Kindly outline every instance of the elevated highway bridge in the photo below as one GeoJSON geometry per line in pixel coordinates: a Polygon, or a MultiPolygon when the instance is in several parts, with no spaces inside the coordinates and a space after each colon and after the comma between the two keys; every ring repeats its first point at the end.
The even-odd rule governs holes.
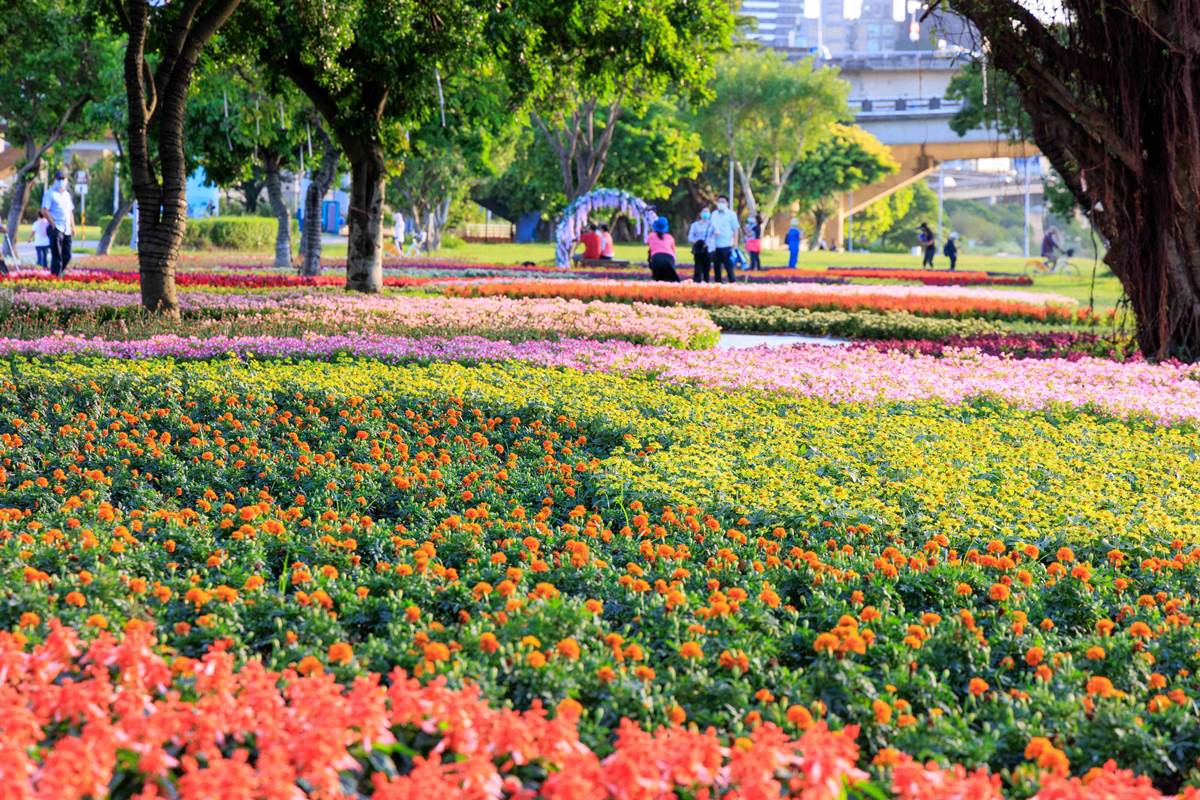
{"type": "MultiPolygon", "coordinates": [[[[850,54],[819,61],[827,66],[836,67],[851,85],[850,104],[856,123],[888,146],[901,169],[882,181],[839,196],[837,213],[828,221],[822,235],[827,242],[844,243],[848,219],[871,204],[932,174],[946,161],[1029,157],[1039,154],[1035,145],[1025,142],[1015,143],[993,130],[976,129],[960,137],[948,124],[961,105],[944,97],[951,78],[960,70],[964,56],[961,49],[938,51],[898,51],[869,54],[850,54]]],[[[1023,192],[1023,187],[998,187],[992,193],[977,185],[974,197],[986,197],[1023,192]]],[[[784,50],[792,58],[812,55],[806,51],[784,50]]]]}

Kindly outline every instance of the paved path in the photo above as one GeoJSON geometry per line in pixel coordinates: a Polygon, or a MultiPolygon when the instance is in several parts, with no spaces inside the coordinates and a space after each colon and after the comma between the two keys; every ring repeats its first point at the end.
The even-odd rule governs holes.
{"type": "Polygon", "coordinates": [[[767,334],[722,333],[717,348],[722,349],[744,349],[762,346],[775,347],[787,346],[799,344],[809,344],[829,346],[844,346],[850,344],[846,340],[824,337],[814,337],[798,335],[767,334]]]}

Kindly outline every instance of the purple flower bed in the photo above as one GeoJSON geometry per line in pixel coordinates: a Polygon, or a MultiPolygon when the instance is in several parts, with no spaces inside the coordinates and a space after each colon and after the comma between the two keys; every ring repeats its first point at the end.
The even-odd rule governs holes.
{"type": "Polygon", "coordinates": [[[1007,356],[1023,359],[1061,359],[1076,361],[1086,358],[1102,358],[1117,361],[1141,361],[1141,355],[1128,340],[1106,338],[1093,333],[1077,332],[1045,332],[1041,333],[996,333],[967,336],[954,336],[941,340],[883,340],[857,343],[852,347],[878,350],[882,352],[900,351],[908,354],[940,357],[951,351],[974,349],[991,356],[1007,356]]]}

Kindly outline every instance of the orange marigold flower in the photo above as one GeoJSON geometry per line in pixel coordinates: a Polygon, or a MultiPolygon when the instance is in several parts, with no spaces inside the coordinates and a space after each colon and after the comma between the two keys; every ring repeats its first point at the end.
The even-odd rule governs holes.
{"type": "Polygon", "coordinates": [[[494,633],[486,632],[480,635],[478,646],[481,651],[488,654],[496,652],[499,648],[500,644],[494,633]]]}
{"type": "Polygon", "coordinates": [[[1112,684],[1111,680],[1106,677],[1100,676],[1093,676],[1086,682],[1086,691],[1089,696],[1096,696],[1104,698],[1115,696],[1119,694],[1112,684]]]}
{"type": "Polygon", "coordinates": [[[1150,628],[1144,621],[1136,621],[1130,625],[1128,630],[1131,636],[1138,638],[1149,638],[1153,634],[1150,628]]]}
{"type": "Polygon", "coordinates": [[[450,659],[450,650],[446,645],[440,642],[429,642],[423,646],[423,655],[426,661],[434,663],[450,659]]]}
{"type": "Polygon", "coordinates": [[[832,652],[836,650],[838,646],[838,639],[836,635],[829,633],[821,633],[816,638],[813,646],[815,651],[820,652],[825,651],[832,652]]]}
{"type": "Polygon", "coordinates": [[[673,724],[677,725],[681,725],[687,720],[687,715],[684,709],[676,703],[668,710],[668,717],[673,724]]]}
{"type": "Polygon", "coordinates": [[[1038,646],[1032,646],[1026,652],[1024,661],[1030,666],[1036,666],[1041,663],[1044,657],[1044,649],[1038,646]]]}
{"type": "Polygon", "coordinates": [[[1009,588],[1007,585],[1000,583],[994,583],[989,590],[989,597],[995,601],[1003,601],[1009,599],[1011,593],[1009,588]]]}
{"type": "Polygon", "coordinates": [[[616,679],[617,675],[614,669],[610,666],[602,666],[597,671],[597,678],[604,683],[608,683],[616,679]]]}
{"type": "Polygon", "coordinates": [[[77,591],[70,591],[65,598],[65,602],[69,605],[77,607],[83,607],[86,603],[86,599],[83,594],[77,591]]]}
{"type": "Polygon", "coordinates": [[[302,675],[308,675],[313,673],[323,671],[323,666],[318,658],[310,655],[302,658],[297,667],[297,671],[302,675]]]}
{"type": "Polygon", "coordinates": [[[886,725],[890,722],[892,715],[892,708],[888,703],[880,699],[875,699],[872,703],[872,709],[876,722],[882,725],[886,725]]]}
{"type": "Polygon", "coordinates": [[[801,705],[791,705],[786,712],[786,719],[792,725],[801,730],[808,730],[814,723],[813,715],[807,708],[801,705]]]}
{"type": "Polygon", "coordinates": [[[546,665],[546,656],[540,651],[536,651],[536,650],[527,654],[525,661],[531,668],[540,668],[546,665]]]}
{"type": "Polygon", "coordinates": [[[978,677],[974,677],[969,681],[968,690],[971,695],[978,697],[982,695],[988,691],[990,687],[986,680],[978,677]]]}
{"type": "Polygon", "coordinates": [[[556,716],[561,718],[572,719],[577,719],[582,715],[584,708],[577,700],[568,697],[559,702],[556,708],[556,716]]]}
{"type": "Polygon", "coordinates": [[[336,663],[347,664],[353,659],[353,651],[350,644],[343,642],[338,642],[333,644],[329,647],[327,656],[329,661],[336,663]]]}
{"type": "Polygon", "coordinates": [[[701,645],[694,641],[689,641],[681,645],[678,652],[681,657],[687,659],[695,659],[703,657],[704,653],[701,645]]]}
{"type": "Polygon", "coordinates": [[[580,646],[576,640],[572,638],[565,638],[556,644],[556,649],[559,655],[570,660],[574,660],[580,657],[581,650],[580,646]]]}
{"type": "Polygon", "coordinates": [[[38,625],[40,622],[40,616],[34,612],[23,612],[20,616],[18,625],[21,627],[32,627],[38,625]]]}
{"type": "Polygon", "coordinates": [[[1089,660],[1103,660],[1106,656],[1106,652],[1104,648],[1095,644],[1094,646],[1089,647],[1085,653],[1085,657],[1089,660]]]}

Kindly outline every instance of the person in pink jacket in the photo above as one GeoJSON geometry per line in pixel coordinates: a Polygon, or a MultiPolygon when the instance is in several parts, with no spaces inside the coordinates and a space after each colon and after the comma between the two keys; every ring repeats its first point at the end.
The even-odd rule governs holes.
{"type": "Polygon", "coordinates": [[[649,256],[649,263],[654,281],[673,282],[680,282],[675,266],[676,262],[676,246],[674,238],[669,232],[669,221],[664,217],[658,217],[652,225],[652,231],[647,239],[649,256]]]}

